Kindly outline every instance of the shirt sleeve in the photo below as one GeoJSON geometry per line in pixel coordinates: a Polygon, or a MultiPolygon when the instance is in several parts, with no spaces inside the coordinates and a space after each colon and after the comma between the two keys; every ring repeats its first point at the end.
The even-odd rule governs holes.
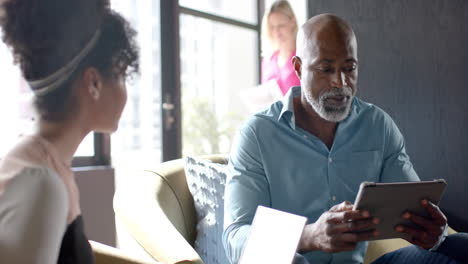
{"type": "Polygon", "coordinates": [[[240,131],[232,150],[229,163],[229,174],[226,186],[225,195],[225,203],[223,243],[228,259],[234,264],[238,263],[249,234],[252,221],[258,205],[271,206],[269,185],[264,170],[258,143],[255,133],[248,126],[240,131]]]}
{"type": "Polygon", "coordinates": [[[384,129],[385,137],[383,159],[383,166],[381,176],[381,182],[396,182],[417,181],[421,181],[414,169],[409,157],[406,152],[404,138],[393,120],[388,115],[386,117],[384,129]]]}
{"type": "Polygon", "coordinates": [[[428,250],[431,251],[437,251],[438,249],[445,240],[447,238],[448,234],[448,224],[446,224],[444,228],[444,230],[437,243],[430,249],[428,250]]]}
{"type": "MultiPolygon", "coordinates": [[[[384,156],[384,165],[382,175],[382,181],[385,182],[419,181],[420,180],[413,167],[407,154],[406,155],[404,139],[396,124],[388,117],[388,121],[389,127],[386,131],[388,132],[384,156]]],[[[448,235],[448,225],[446,225],[443,233],[439,240],[430,251],[436,251],[448,235]]]]}
{"type": "Polygon", "coordinates": [[[4,263],[56,263],[58,258],[61,242],[66,229],[66,223],[68,207],[68,199],[64,184],[58,176],[52,171],[48,169],[26,168],[8,182],[5,191],[0,197],[0,254],[4,263]]]}

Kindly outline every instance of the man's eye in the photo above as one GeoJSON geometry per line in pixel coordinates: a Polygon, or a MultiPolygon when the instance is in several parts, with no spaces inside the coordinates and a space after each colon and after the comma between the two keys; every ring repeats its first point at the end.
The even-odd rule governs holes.
{"type": "Polygon", "coordinates": [[[320,71],[324,73],[333,73],[333,69],[331,68],[319,68],[319,72],[320,71]]]}
{"type": "Polygon", "coordinates": [[[344,68],[344,72],[351,73],[349,72],[353,72],[356,68],[356,66],[352,66],[350,67],[346,67],[344,68]]]}

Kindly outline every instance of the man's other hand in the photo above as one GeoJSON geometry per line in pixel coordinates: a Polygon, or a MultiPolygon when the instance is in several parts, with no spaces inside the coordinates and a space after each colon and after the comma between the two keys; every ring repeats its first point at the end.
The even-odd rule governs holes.
{"type": "Polygon", "coordinates": [[[370,216],[369,212],[365,211],[353,210],[353,205],[349,202],[344,202],[334,206],[328,211],[323,213],[316,222],[305,226],[299,245],[299,252],[305,252],[317,250],[333,253],[338,252],[354,250],[358,242],[367,240],[379,234],[375,229],[375,225],[379,223],[379,219],[370,216]]]}
{"type": "Polygon", "coordinates": [[[429,249],[435,246],[439,240],[444,231],[445,227],[447,223],[447,219],[438,206],[426,200],[422,200],[421,203],[424,208],[429,212],[430,218],[423,217],[410,212],[406,212],[401,216],[404,218],[410,220],[421,228],[414,228],[407,226],[402,225],[398,225],[395,227],[396,231],[405,233],[410,235],[408,242],[419,246],[425,249],[429,249]]]}

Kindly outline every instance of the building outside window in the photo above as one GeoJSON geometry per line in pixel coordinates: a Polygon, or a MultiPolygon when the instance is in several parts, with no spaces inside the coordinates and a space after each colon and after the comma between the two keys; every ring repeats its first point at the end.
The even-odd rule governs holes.
{"type": "MultiPolygon", "coordinates": [[[[182,120],[183,155],[194,155],[229,152],[232,141],[240,125],[249,115],[242,98],[242,93],[259,83],[259,32],[261,16],[257,10],[261,1],[255,0],[232,1],[228,0],[179,0],[180,71],[182,120]]],[[[161,39],[160,10],[160,1],[142,0],[111,0],[112,7],[125,16],[138,31],[138,40],[141,50],[141,74],[128,82],[128,101],[117,132],[111,136],[112,154],[113,164],[149,164],[160,163],[162,154],[161,87],[161,52],[160,45],[161,39]]],[[[34,128],[32,105],[32,93],[26,83],[22,78],[17,65],[13,65],[11,53],[2,42],[0,46],[0,66],[4,89],[0,98],[1,111],[0,117],[8,126],[3,129],[0,141],[0,158],[17,142],[18,135],[31,133],[34,128]]],[[[95,134],[90,134],[79,147],[76,156],[83,157],[92,157],[96,154],[95,134]]],[[[305,20],[306,0],[290,0],[300,24],[305,20]]],[[[266,0],[264,5],[269,6],[273,0],[266,0]]],[[[100,165],[96,164],[79,163],[83,165],[100,165]]]]}
{"type": "Polygon", "coordinates": [[[180,46],[182,110],[182,136],[183,156],[219,153],[228,153],[234,136],[241,123],[249,116],[241,97],[242,93],[258,84],[259,79],[258,67],[259,63],[258,50],[257,1],[246,0],[240,1],[193,1],[183,0],[179,2],[181,7],[180,22],[180,46]]]}
{"type": "MultiPolygon", "coordinates": [[[[228,0],[180,0],[180,53],[182,108],[182,150],[183,156],[219,153],[228,153],[234,138],[240,126],[252,113],[247,101],[248,91],[256,87],[259,83],[259,65],[260,61],[259,52],[260,22],[263,15],[258,9],[263,1],[247,0],[232,1],[228,0]]],[[[305,20],[306,15],[306,0],[292,0],[290,2],[296,14],[298,23],[302,24],[305,20]]],[[[273,0],[265,1],[265,9],[272,4],[273,0]]]]}

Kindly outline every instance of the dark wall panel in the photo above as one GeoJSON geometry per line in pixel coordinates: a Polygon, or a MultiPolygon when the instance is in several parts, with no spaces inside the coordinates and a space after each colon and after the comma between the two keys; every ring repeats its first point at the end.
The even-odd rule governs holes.
{"type": "Polygon", "coordinates": [[[435,178],[445,178],[448,183],[448,189],[441,206],[449,218],[450,225],[460,230],[468,231],[468,120],[468,0],[400,0],[396,1],[380,0],[310,0],[308,4],[309,16],[324,13],[334,13],[344,18],[351,23],[356,33],[358,42],[359,71],[358,96],[367,101],[376,104],[392,116],[405,137],[407,150],[420,177],[424,180],[431,180],[435,178]]]}

